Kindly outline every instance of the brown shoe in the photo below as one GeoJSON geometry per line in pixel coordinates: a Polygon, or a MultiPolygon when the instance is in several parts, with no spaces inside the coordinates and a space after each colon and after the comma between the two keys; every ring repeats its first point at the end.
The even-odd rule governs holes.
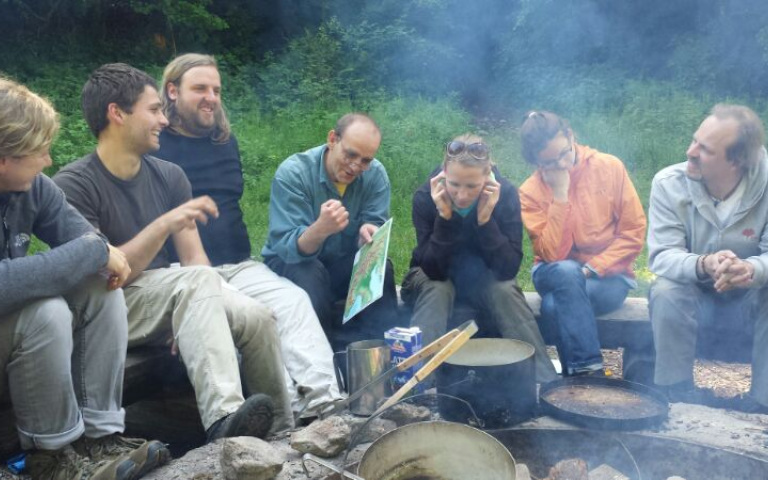
{"type": "Polygon", "coordinates": [[[147,440],[136,438],[127,438],[114,433],[100,438],[88,438],[83,436],[72,445],[81,455],[85,455],[96,461],[112,459],[123,456],[130,458],[136,464],[136,470],[134,474],[134,480],[140,478],[155,468],[166,464],[171,458],[170,452],[165,444],[156,440],[147,440]]]}
{"type": "Polygon", "coordinates": [[[135,463],[126,456],[100,461],[96,461],[75,451],[73,446],[69,445],[59,450],[35,450],[29,453],[26,458],[27,471],[34,480],[133,480],[136,469],[135,463]]]}

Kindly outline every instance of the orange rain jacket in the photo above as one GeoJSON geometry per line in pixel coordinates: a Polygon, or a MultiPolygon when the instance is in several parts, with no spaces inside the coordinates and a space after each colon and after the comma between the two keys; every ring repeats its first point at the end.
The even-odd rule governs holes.
{"type": "Polygon", "coordinates": [[[552,191],[544,181],[538,170],[526,180],[519,189],[523,221],[531,239],[537,262],[551,262],[571,259],[587,265],[601,277],[622,274],[634,278],[632,264],[642,250],[645,235],[646,219],[641,202],[622,162],[614,156],[602,153],[587,146],[575,145],[578,160],[571,173],[568,203],[555,202],[552,191]]]}

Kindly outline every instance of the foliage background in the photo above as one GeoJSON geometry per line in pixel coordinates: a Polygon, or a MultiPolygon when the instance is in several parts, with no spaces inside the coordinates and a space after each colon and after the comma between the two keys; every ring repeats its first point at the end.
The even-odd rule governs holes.
{"type": "MultiPolygon", "coordinates": [[[[393,184],[392,214],[396,220],[391,252],[399,277],[405,272],[415,239],[410,222],[410,200],[413,191],[440,160],[444,142],[469,129],[485,136],[502,171],[518,185],[532,172],[520,157],[517,130],[522,114],[529,109],[550,109],[570,119],[580,141],[623,159],[646,205],[652,176],[662,167],[682,160],[691,135],[710,107],[719,100],[746,103],[768,120],[764,89],[768,79],[768,5],[762,0],[647,0],[643,2],[540,0],[377,0],[0,0],[0,27],[4,34],[0,71],[50,98],[61,115],[62,129],[53,149],[54,165],[49,174],[95,147],[79,111],[79,92],[89,72],[102,63],[124,61],[144,69],[159,78],[164,64],[176,54],[193,51],[216,54],[224,77],[224,100],[241,143],[247,184],[243,205],[255,252],[259,252],[266,233],[266,208],[272,174],[282,158],[321,143],[337,117],[350,109],[368,111],[380,122],[385,137],[378,156],[386,165],[393,184]]],[[[526,239],[527,259],[518,280],[529,290],[530,247],[526,239]]],[[[650,278],[643,255],[638,262],[642,296],[650,278]]]]}

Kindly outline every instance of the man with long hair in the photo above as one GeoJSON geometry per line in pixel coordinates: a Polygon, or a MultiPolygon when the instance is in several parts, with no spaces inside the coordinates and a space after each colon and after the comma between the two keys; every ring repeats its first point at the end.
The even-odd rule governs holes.
{"type": "Polygon", "coordinates": [[[199,228],[201,239],[212,264],[224,280],[244,294],[270,308],[274,314],[281,343],[282,358],[287,369],[286,377],[295,415],[314,416],[317,409],[341,397],[333,371],[332,352],[307,294],[288,280],[275,274],[267,266],[251,258],[251,245],[239,203],[244,191],[242,166],[237,139],[231,131],[221,97],[222,84],[216,61],[212,56],[192,53],[179,56],[170,62],[165,69],[162,82],[163,109],[170,123],[160,136],[160,150],[156,153],[157,157],[179,165],[189,178],[194,196],[208,195],[217,203],[219,216],[199,228]]]}

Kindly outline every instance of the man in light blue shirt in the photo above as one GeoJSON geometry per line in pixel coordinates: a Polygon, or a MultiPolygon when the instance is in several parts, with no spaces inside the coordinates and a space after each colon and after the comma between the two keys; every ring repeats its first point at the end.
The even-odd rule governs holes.
{"type": "Polygon", "coordinates": [[[381,338],[384,331],[395,324],[397,307],[393,268],[388,260],[383,296],[341,328],[339,311],[333,307],[335,302],[346,297],[355,253],[389,217],[390,185],[384,166],[374,158],[381,141],[381,132],[373,119],[359,112],[342,116],[328,135],[326,144],[291,156],[279,166],[272,183],[269,213],[269,234],[262,253],[266,264],[277,273],[293,281],[307,292],[326,332],[337,346],[359,339],[381,338]]]}

